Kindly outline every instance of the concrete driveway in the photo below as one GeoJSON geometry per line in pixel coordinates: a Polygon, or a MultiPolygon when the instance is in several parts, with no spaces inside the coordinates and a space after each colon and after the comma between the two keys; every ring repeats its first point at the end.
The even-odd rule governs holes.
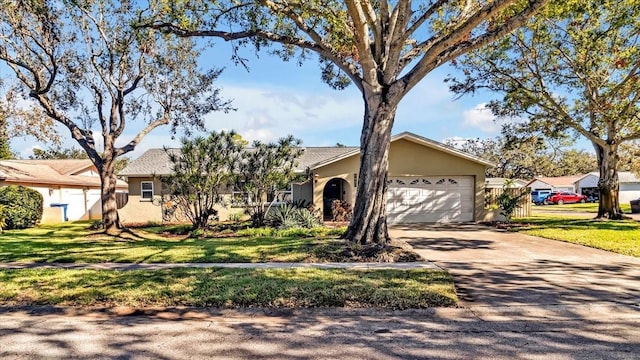
{"type": "Polygon", "coordinates": [[[640,311],[640,259],[577,245],[515,233],[499,231],[489,227],[469,224],[468,225],[396,227],[390,230],[391,236],[408,241],[419,254],[453,274],[459,296],[464,306],[525,306],[606,304],[636,307],[640,311]]]}

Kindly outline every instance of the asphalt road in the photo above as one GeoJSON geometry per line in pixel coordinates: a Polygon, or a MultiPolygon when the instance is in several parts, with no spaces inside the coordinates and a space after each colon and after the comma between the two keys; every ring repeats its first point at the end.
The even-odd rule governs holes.
{"type": "Polygon", "coordinates": [[[520,308],[498,309],[494,308],[438,309],[392,313],[378,311],[302,310],[278,313],[223,311],[195,312],[184,309],[145,315],[115,316],[98,312],[83,314],[65,314],[63,309],[52,312],[29,313],[14,311],[0,315],[0,359],[198,359],[216,358],[225,359],[637,359],[640,355],[640,312],[626,307],[589,306],[585,307],[555,306],[544,310],[520,308]]]}

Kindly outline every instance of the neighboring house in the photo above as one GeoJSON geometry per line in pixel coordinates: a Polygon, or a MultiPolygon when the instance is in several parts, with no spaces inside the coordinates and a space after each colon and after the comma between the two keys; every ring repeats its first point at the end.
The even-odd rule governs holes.
{"type": "MultiPolygon", "coordinates": [[[[95,167],[90,160],[62,159],[54,160],[0,160],[0,186],[21,185],[38,191],[43,197],[43,205],[44,209],[42,222],[59,222],[68,220],[97,219],[101,218],[101,183],[95,167]]],[[[118,180],[117,191],[122,192],[127,192],[127,183],[118,180]]]]}
{"type": "MultiPolygon", "coordinates": [[[[485,171],[492,163],[432,140],[407,132],[392,137],[389,158],[387,209],[387,219],[390,224],[425,222],[456,222],[479,221],[484,219],[485,171]]],[[[306,147],[298,161],[297,173],[305,176],[306,180],[291,186],[291,199],[310,201],[326,215],[330,212],[331,201],[337,199],[353,204],[355,200],[355,188],[359,171],[359,147],[306,147]]],[[[120,210],[120,218],[125,222],[167,221],[163,217],[162,184],[158,176],[171,174],[171,164],[164,149],[151,149],[130,163],[119,175],[127,178],[129,185],[129,200],[126,206],[120,210]]],[[[239,212],[241,208],[228,207],[219,210],[220,220],[225,220],[230,213],[239,212]]]]}
{"type": "Polygon", "coordinates": [[[575,183],[586,175],[570,175],[572,176],[550,177],[537,177],[530,181],[526,186],[532,189],[532,191],[539,190],[557,191],[564,192],[576,192],[576,187],[575,183]]]}
{"type": "Polygon", "coordinates": [[[520,179],[495,178],[486,178],[486,183],[485,187],[488,189],[501,189],[506,185],[507,180],[511,180],[512,182],[509,188],[522,188],[527,187],[528,181],[520,179]]]}
{"type": "MultiPolygon", "coordinates": [[[[632,201],[640,198],[640,178],[631,172],[618,172],[619,184],[619,199],[620,203],[632,201]]],[[[577,191],[576,192],[589,196],[592,194],[598,195],[598,190],[599,172],[593,172],[585,175],[575,183],[577,191]]]]}

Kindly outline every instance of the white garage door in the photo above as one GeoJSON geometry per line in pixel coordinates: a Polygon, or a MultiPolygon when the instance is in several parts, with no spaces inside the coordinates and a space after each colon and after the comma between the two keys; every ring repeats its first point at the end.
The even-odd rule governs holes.
{"type": "Polygon", "coordinates": [[[472,176],[441,176],[437,177],[393,177],[388,180],[387,207],[388,222],[392,224],[430,222],[464,222],[473,220],[474,196],[474,182],[472,176]]]}

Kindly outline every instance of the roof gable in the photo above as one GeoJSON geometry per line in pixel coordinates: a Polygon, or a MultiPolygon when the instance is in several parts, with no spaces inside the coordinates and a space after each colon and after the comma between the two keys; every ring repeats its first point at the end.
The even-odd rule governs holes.
{"type": "Polygon", "coordinates": [[[45,165],[53,169],[59,173],[65,175],[75,175],[88,169],[94,168],[94,166],[90,159],[54,159],[38,160],[34,160],[28,159],[30,160],[9,160],[13,162],[18,162],[28,164],[45,165]]]}
{"type": "MultiPolygon", "coordinates": [[[[403,132],[396,135],[391,138],[391,143],[403,139],[455,156],[489,167],[495,167],[494,163],[456,149],[439,142],[420,136],[410,132],[403,132]]],[[[312,169],[321,167],[347,158],[352,156],[359,155],[360,149],[355,147],[355,149],[338,156],[324,160],[313,165],[312,169]]]]}

